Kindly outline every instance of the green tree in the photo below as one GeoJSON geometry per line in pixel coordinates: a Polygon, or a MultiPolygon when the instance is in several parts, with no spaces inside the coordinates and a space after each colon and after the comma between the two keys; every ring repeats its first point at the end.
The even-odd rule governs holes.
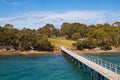
{"type": "Polygon", "coordinates": [[[29,50],[33,49],[34,46],[36,42],[38,37],[36,32],[34,31],[36,30],[27,29],[29,28],[25,28],[19,32],[19,49],[24,50],[29,50]]]}
{"type": "Polygon", "coordinates": [[[115,22],[111,25],[118,27],[120,27],[120,22],[115,22]]]}
{"type": "Polygon", "coordinates": [[[120,40],[119,42],[120,38],[120,22],[115,22],[112,24],[114,28],[115,26],[117,30],[116,29],[117,34],[116,38],[117,42],[116,40],[116,46],[117,48],[120,44],[120,40]]]}
{"type": "Polygon", "coordinates": [[[40,51],[53,51],[54,50],[54,46],[49,42],[47,38],[43,37],[39,37],[37,40],[36,45],[35,43],[34,49],[40,51]]]}
{"type": "Polygon", "coordinates": [[[61,28],[61,32],[62,36],[66,37],[68,39],[72,39],[72,35],[75,33],[79,33],[83,39],[85,36],[86,38],[88,30],[86,25],[85,24],[75,23],[73,23],[71,24],[66,22],[62,24],[61,28]]]}
{"type": "Polygon", "coordinates": [[[70,23],[64,22],[61,27],[61,34],[67,38],[70,39],[73,33],[72,27],[70,23]]]}
{"type": "Polygon", "coordinates": [[[49,38],[52,37],[56,37],[59,33],[58,34],[59,30],[55,28],[53,24],[47,24],[41,28],[40,27],[37,31],[39,35],[49,37],[49,38]]]}
{"type": "Polygon", "coordinates": [[[96,48],[97,44],[96,46],[96,41],[94,39],[90,38],[87,39],[82,41],[77,41],[75,45],[76,46],[78,50],[89,49],[91,49],[96,48]]]}
{"type": "Polygon", "coordinates": [[[106,41],[107,40],[107,36],[108,36],[106,32],[102,29],[95,29],[91,35],[94,39],[97,39],[102,41],[106,41]]]}
{"type": "Polygon", "coordinates": [[[78,40],[81,36],[80,33],[74,33],[72,36],[73,41],[74,40],[78,40]]]}
{"type": "Polygon", "coordinates": [[[100,45],[102,50],[111,50],[112,49],[111,44],[110,42],[101,42],[101,44],[100,45]]]}
{"type": "Polygon", "coordinates": [[[12,28],[15,27],[11,24],[6,24],[5,23],[4,28],[12,28]]]}

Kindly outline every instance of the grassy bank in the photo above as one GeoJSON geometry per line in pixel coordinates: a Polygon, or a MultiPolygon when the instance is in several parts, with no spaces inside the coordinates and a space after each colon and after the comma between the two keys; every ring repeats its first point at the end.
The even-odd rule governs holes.
{"type": "Polygon", "coordinates": [[[72,40],[67,40],[63,38],[57,37],[59,38],[48,38],[48,39],[52,44],[53,45],[54,45],[56,49],[60,47],[61,46],[65,46],[67,48],[72,48],[74,46],[72,44],[76,42],[72,40]]]}

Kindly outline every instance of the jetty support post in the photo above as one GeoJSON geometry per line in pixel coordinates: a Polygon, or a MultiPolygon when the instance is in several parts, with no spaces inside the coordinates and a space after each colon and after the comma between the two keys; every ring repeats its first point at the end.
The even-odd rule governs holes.
{"type": "Polygon", "coordinates": [[[102,74],[102,80],[104,80],[104,76],[102,74]]]}
{"type": "Polygon", "coordinates": [[[82,68],[82,62],[81,64],[80,60],[78,64],[80,69],[82,68]]]}
{"type": "Polygon", "coordinates": [[[98,73],[98,80],[101,80],[101,75],[102,74],[98,73]]]}
{"type": "Polygon", "coordinates": [[[84,63],[84,73],[86,73],[86,65],[84,63]]]}
{"type": "Polygon", "coordinates": [[[92,80],[93,80],[93,69],[89,70],[91,71],[90,74],[92,80]]]}

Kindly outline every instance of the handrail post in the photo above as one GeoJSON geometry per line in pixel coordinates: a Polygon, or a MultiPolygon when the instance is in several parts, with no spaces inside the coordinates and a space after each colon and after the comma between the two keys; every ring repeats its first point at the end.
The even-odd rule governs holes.
{"type": "Polygon", "coordinates": [[[101,64],[102,67],[102,60],[100,60],[101,64]]]}
{"type": "Polygon", "coordinates": [[[106,61],[105,63],[105,69],[106,67],[106,61]]]}
{"type": "Polygon", "coordinates": [[[115,68],[116,78],[117,80],[117,65],[115,65],[115,68]]]}
{"type": "Polygon", "coordinates": [[[110,69],[112,72],[112,64],[110,62],[110,69]]]}

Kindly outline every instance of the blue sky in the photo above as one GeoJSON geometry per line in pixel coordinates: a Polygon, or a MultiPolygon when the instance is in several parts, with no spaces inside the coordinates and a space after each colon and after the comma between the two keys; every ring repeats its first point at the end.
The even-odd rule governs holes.
{"type": "Polygon", "coordinates": [[[70,23],[77,22],[84,23],[89,25],[90,24],[105,23],[107,22],[112,24],[112,23],[116,21],[120,21],[120,0],[0,0],[0,25],[2,26],[7,23],[9,23],[13,24],[16,28],[20,28],[21,29],[25,27],[31,28],[31,29],[35,28],[36,29],[43,26],[47,23],[49,23],[53,24],[57,27],[61,27],[59,26],[64,22],[72,22],[70,23]]]}

